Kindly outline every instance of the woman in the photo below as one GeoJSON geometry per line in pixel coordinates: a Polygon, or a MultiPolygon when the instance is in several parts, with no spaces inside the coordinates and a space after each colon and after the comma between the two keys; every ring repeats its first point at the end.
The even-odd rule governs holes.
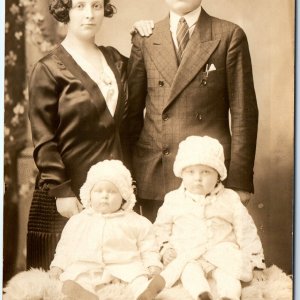
{"type": "Polygon", "coordinates": [[[67,218],[77,213],[82,209],[79,200],[79,189],[85,180],[88,169],[97,162],[106,159],[123,159],[121,136],[126,109],[127,96],[126,79],[127,59],[112,47],[95,46],[95,36],[102,23],[104,17],[111,17],[116,10],[109,0],[51,0],[49,7],[51,14],[59,21],[67,24],[68,28],[66,37],[58,47],[39,61],[34,67],[29,84],[29,115],[34,146],[34,159],[39,171],[30,211],[28,226],[27,243],[27,268],[34,267],[41,267],[47,270],[53,257],[55,248],[67,218]]]}

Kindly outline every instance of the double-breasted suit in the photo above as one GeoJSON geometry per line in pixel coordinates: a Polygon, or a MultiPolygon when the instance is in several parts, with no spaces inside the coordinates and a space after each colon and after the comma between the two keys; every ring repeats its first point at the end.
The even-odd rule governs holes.
{"type": "Polygon", "coordinates": [[[129,92],[128,133],[131,146],[133,150],[133,172],[137,181],[138,197],[145,199],[162,200],[166,193],[179,187],[180,183],[173,173],[173,165],[179,142],[191,135],[207,135],[217,139],[221,142],[224,148],[226,164],[228,169],[227,187],[253,192],[253,170],[256,144],[258,117],[258,111],[252,73],[251,60],[246,36],[242,29],[235,24],[210,16],[202,9],[193,33],[190,38],[180,64],[177,63],[176,52],[171,35],[169,17],[157,23],[151,36],[147,38],[137,35],[133,36],[133,44],[129,64],[129,92]]]}

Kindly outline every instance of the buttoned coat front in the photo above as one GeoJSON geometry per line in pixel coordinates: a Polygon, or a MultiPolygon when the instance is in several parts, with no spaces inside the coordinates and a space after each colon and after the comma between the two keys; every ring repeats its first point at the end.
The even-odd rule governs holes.
{"type": "MultiPolygon", "coordinates": [[[[126,282],[130,282],[138,276],[149,275],[147,268],[151,266],[161,267],[160,259],[153,229],[150,221],[134,212],[130,211],[120,211],[109,214],[104,214],[96,213],[89,208],[70,218],[64,229],[60,240],[57,246],[55,256],[51,263],[51,267],[55,266],[64,270],[60,278],[62,280],[76,280],[77,276],[81,274],[93,271],[101,273],[107,271],[113,276],[126,282]]],[[[98,283],[100,284],[102,279],[99,274],[98,283]]]]}
{"type": "Polygon", "coordinates": [[[178,258],[188,253],[188,257],[195,249],[204,249],[203,253],[196,251],[194,259],[198,259],[202,257],[213,265],[225,271],[240,280],[247,281],[252,280],[252,271],[254,267],[265,269],[263,249],[256,227],[252,218],[245,207],[241,202],[237,193],[230,189],[225,189],[221,183],[207,196],[201,196],[196,199],[192,198],[186,191],[182,184],[179,189],[170,192],[165,196],[164,203],[159,209],[157,217],[154,225],[154,229],[160,246],[175,248],[178,258]]]}
{"type": "Polygon", "coordinates": [[[191,135],[207,135],[219,140],[224,148],[226,164],[228,171],[227,187],[253,192],[253,171],[256,143],[258,116],[258,110],[254,88],[250,55],[246,36],[241,28],[232,23],[209,16],[202,8],[199,20],[189,41],[179,67],[170,31],[169,18],[157,23],[151,36],[147,38],[137,35],[133,36],[133,44],[129,64],[129,95],[128,130],[129,142],[133,150],[133,172],[137,182],[138,194],[139,198],[162,200],[166,193],[177,188],[180,184],[179,179],[173,175],[173,165],[179,142],[191,135]],[[214,71],[204,72],[212,66],[216,67],[214,71]]]}

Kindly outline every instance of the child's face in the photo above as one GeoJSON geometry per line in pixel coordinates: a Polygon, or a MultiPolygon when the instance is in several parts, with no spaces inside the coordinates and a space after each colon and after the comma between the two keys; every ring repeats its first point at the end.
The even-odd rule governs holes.
{"type": "Polygon", "coordinates": [[[218,172],[214,169],[208,166],[199,164],[200,165],[195,165],[189,166],[183,169],[182,174],[183,184],[187,191],[195,194],[206,195],[213,191],[217,183],[218,179],[218,172]]]}
{"type": "Polygon", "coordinates": [[[121,195],[117,187],[112,183],[108,181],[102,180],[97,183],[93,188],[91,192],[91,207],[97,212],[104,214],[112,213],[117,211],[120,209],[123,200],[121,195]]]}

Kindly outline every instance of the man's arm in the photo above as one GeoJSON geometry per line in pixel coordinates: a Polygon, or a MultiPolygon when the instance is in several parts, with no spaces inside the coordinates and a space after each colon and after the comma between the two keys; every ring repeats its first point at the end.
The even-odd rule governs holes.
{"type": "Polygon", "coordinates": [[[127,131],[128,142],[130,145],[131,152],[138,139],[143,126],[144,120],[144,116],[143,114],[145,106],[145,102],[147,93],[147,76],[144,61],[142,49],[143,38],[137,34],[135,34],[132,39],[132,47],[128,65],[128,89],[129,95],[128,102],[127,131]]]}
{"type": "Polygon", "coordinates": [[[227,83],[229,99],[231,118],[232,141],[231,144],[231,160],[228,175],[227,186],[233,189],[252,193],[254,191],[253,182],[253,171],[255,155],[258,121],[258,110],[253,80],[251,61],[246,35],[241,28],[237,27],[233,32],[227,54],[227,83]]]}

